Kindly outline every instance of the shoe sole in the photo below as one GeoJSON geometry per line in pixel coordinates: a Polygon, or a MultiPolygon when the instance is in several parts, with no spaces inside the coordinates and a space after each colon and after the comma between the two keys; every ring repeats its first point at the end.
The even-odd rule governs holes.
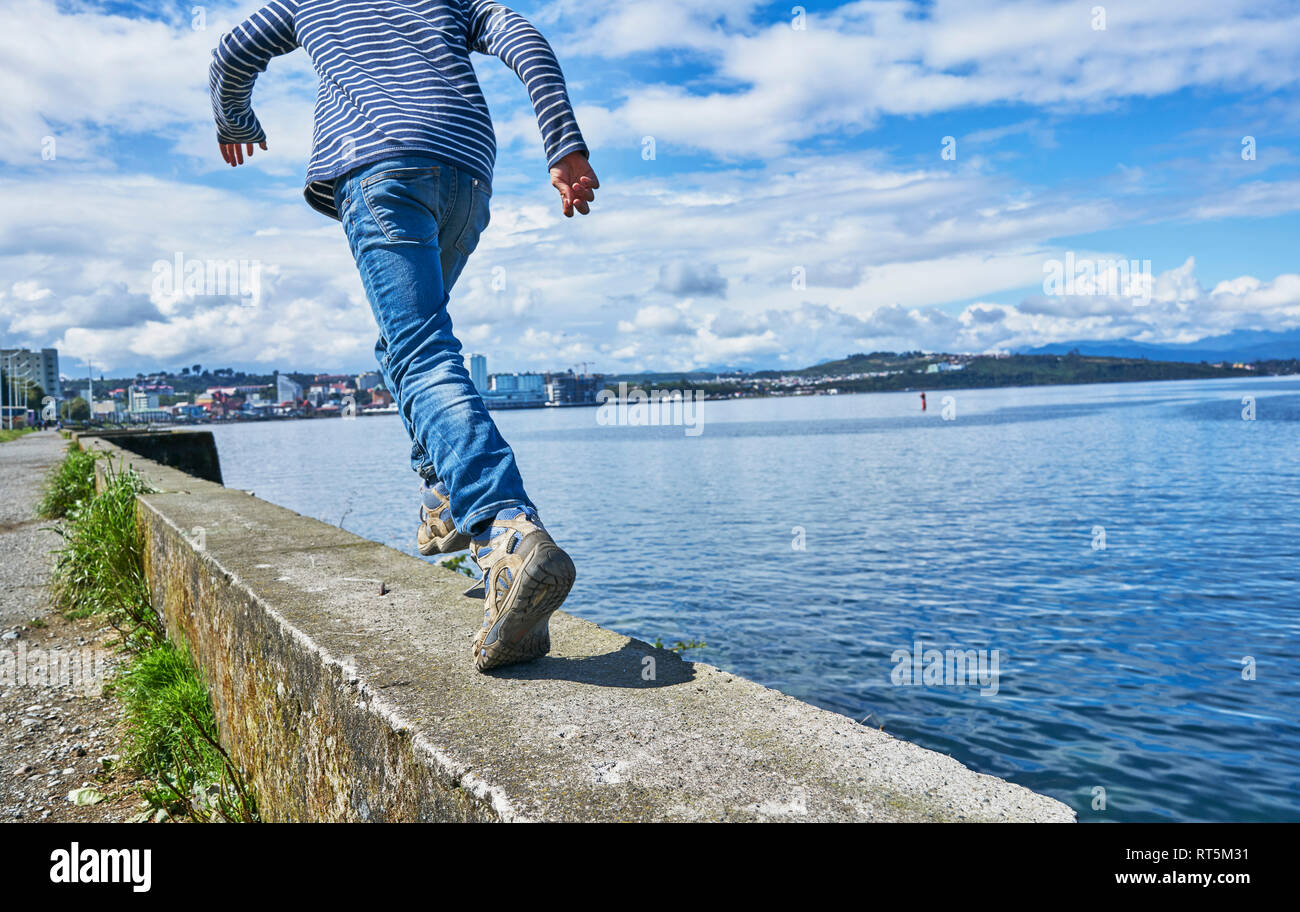
{"type": "Polygon", "coordinates": [[[539,543],[526,562],[518,578],[507,593],[510,603],[490,628],[480,631],[474,642],[474,662],[479,671],[485,671],[530,660],[547,654],[550,649],[549,618],[567,598],[576,577],[576,570],[571,559],[559,546],[550,541],[539,543]],[[497,640],[490,645],[483,645],[493,628],[498,630],[497,640]]]}
{"type": "Polygon", "coordinates": [[[441,537],[431,537],[426,540],[424,536],[428,527],[423,524],[417,529],[417,549],[420,554],[427,556],[438,553],[447,553],[469,549],[470,537],[455,530],[441,537]]]}

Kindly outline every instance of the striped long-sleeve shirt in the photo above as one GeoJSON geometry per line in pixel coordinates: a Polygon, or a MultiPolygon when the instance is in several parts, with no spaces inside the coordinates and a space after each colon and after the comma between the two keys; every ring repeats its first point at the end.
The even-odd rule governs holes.
{"type": "Polygon", "coordinates": [[[360,165],[410,151],[422,151],[491,182],[495,156],[495,138],[487,106],[470,61],[471,50],[497,56],[513,69],[525,85],[535,110],[550,166],[573,151],[588,152],[569,101],[562,72],[547,41],[525,18],[493,0],[274,0],[220,38],[210,70],[210,90],[220,143],[258,143],[266,136],[251,107],[252,84],[273,57],[304,47],[318,75],[313,151],[306,178],[305,197],[314,208],[335,218],[333,179],[360,165]]]}

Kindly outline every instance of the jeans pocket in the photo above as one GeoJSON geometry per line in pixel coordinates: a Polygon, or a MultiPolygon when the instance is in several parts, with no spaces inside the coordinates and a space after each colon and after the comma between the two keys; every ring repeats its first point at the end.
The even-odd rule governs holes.
{"type": "Polygon", "coordinates": [[[360,191],[370,214],[386,239],[391,242],[424,243],[437,236],[437,212],[440,169],[436,167],[401,167],[378,172],[364,177],[361,182],[360,191]]]}
{"type": "Polygon", "coordinates": [[[481,234],[488,226],[490,219],[491,190],[483,179],[473,178],[470,209],[459,236],[456,241],[456,248],[464,256],[469,256],[474,250],[481,234]]]}

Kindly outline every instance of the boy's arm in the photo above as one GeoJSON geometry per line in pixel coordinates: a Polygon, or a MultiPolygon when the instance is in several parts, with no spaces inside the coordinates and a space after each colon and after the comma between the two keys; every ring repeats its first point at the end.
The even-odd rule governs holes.
{"type": "Polygon", "coordinates": [[[290,52],[298,46],[294,26],[294,15],[298,0],[274,0],[221,37],[214,51],[209,77],[209,86],[219,143],[230,164],[237,164],[232,155],[239,152],[238,144],[248,144],[248,153],[252,153],[252,143],[259,143],[265,148],[266,135],[251,107],[251,94],[257,75],[264,71],[272,57],[290,52]]]}
{"type": "Polygon", "coordinates": [[[595,198],[592,190],[600,185],[587,162],[588,148],[578,127],[560,67],[548,42],[525,18],[494,0],[468,0],[469,26],[469,47],[473,50],[498,57],[516,73],[524,84],[534,108],[544,144],[553,183],[561,194],[565,216],[572,216],[574,207],[584,214],[588,212],[587,202],[595,198]]]}

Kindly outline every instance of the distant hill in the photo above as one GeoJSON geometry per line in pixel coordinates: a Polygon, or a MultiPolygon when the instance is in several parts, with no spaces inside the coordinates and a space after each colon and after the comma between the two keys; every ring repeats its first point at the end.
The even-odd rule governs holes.
{"type": "Polygon", "coordinates": [[[1209,363],[1086,355],[1081,353],[994,356],[925,354],[913,351],[895,354],[887,352],[859,353],[797,371],[759,371],[739,376],[711,378],[693,374],[663,375],[639,375],[629,378],[606,378],[605,386],[613,390],[617,379],[627,379],[645,389],[647,377],[655,377],[654,389],[692,388],[719,397],[807,394],[834,390],[840,393],[946,389],[1225,378],[1300,372],[1300,361],[1272,361],[1246,368],[1216,367],[1209,363]]]}
{"type": "Polygon", "coordinates": [[[1202,363],[1075,354],[984,356],[923,355],[917,352],[893,354],[880,352],[852,356],[796,372],[815,382],[820,378],[831,378],[821,382],[827,385],[833,384],[846,391],[865,391],[897,389],[1020,386],[1208,378],[1250,375],[1246,369],[1216,368],[1202,363]],[[964,364],[964,369],[932,373],[925,372],[932,361],[955,358],[964,364]],[[864,377],[860,375],[883,370],[891,372],[888,376],[864,377]]]}
{"type": "Polygon", "coordinates": [[[1022,349],[1019,353],[1028,355],[1049,354],[1064,354],[1076,349],[1083,355],[1198,363],[1202,361],[1213,363],[1222,361],[1247,363],[1259,360],[1287,360],[1300,357],[1300,329],[1282,332],[1239,330],[1185,344],[1158,344],[1137,342],[1132,340],[1092,341],[1084,340],[1055,343],[1035,348],[1022,349]]]}
{"type": "Polygon", "coordinates": [[[927,355],[919,351],[898,353],[878,351],[870,353],[859,353],[797,370],[762,370],[753,372],[754,377],[773,377],[782,375],[828,377],[883,371],[922,369],[931,361],[946,356],[937,354],[927,355]]]}

